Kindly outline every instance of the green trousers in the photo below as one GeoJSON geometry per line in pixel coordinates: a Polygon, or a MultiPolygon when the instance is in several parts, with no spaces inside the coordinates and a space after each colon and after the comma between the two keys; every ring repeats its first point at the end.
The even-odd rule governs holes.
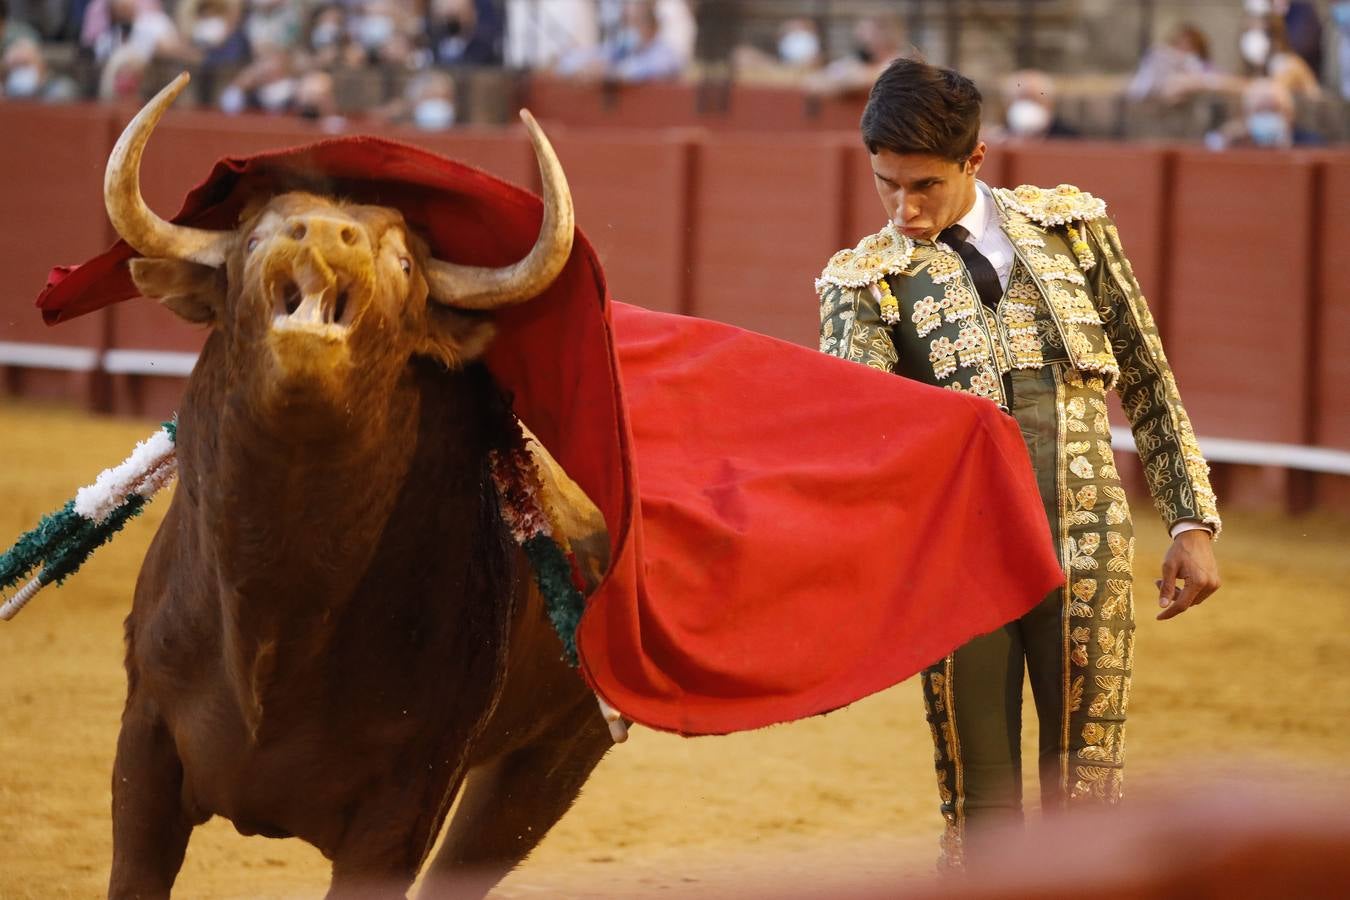
{"type": "Polygon", "coordinates": [[[946,829],[943,840],[945,866],[977,864],[982,845],[1002,826],[1022,821],[1021,721],[1024,672],[1029,679],[1039,721],[1039,774],[1043,809],[1056,810],[1078,802],[1115,803],[1120,797],[1125,710],[1128,699],[1134,629],[1131,578],[1134,544],[1129,512],[1112,458],[1103,386],[1098,378],[1084,379],[1064,363],[1013,373],[1013,410],[1027,445],[1067,581],[1023,617],[966,644],[923,674],[923,693],[934,740],[939,793],[946,829]]]}

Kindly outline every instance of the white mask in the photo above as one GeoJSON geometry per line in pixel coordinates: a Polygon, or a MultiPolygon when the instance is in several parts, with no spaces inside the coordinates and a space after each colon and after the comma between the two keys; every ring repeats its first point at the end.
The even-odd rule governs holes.
{"type": "Polygon", "coordinates": [[[341,26],[334,22],[320,22],[311,31],[311,43],[316,48],[324,48],[336,44],[341,32],[341,26]]]}
{"type": "Polygon", "coordinates": [[[430,131],[447,129],[454,124],[455,116],[455,108],[451,102],[443,98],[430,98],[418,102],[415,106],[413,112],[413,120],[418,128],[430,131]]]}
{"type": "Polygon", "coordinates": [[[258,103],[266,110],[274,112],[284,109],[291,99],[294,92],[294,84],[291,79],[281,79],[262,85],[257,92],[258,103]]]}
{"type": "Polygon", "coordinates": [[[1052,118],[1050,110],[1043,105],[1032,100],[1023,98],[1015,101],[1009,106],[1006,115],[1007,126],[1012,133],[1019,137],[1034,137],[1043,135],[1050,126],[1052,118]]]}
{"type": "Polygon", "coordinates": [[[194,43],[202,47],[216,47],[223,43],[229,35],[229,25],[225,19],[218,17],[210,17],[199,20],[193,27],[192,35],[194,43]]]}
{"type": "Polygon", "coordinates": [[[39,69],[35,66],[30,65],[12,69],[9,73],[5,82],[4,95],[17,98],[28,98],[33,96],[37,93],[41,80],[39,69]]]}
{"type": "Polygon", "coordinates": [[[235,85],[230,85],[221,93],[219,104],[222,111],[231,115],[243,112],[246,104],[246,98],[242,89],[235,85]]]}
{"type": "Polygon", "coordinates": [[[1252,28],[1243,32],[1239,39],[1239,50],[1243,59],[1251,65],[1257,67],[1264,66],[1270,54],[1271,42],[1269,35],[1261,28],[1252,28]]]}
{"type": "Polygon", "coordinates": [[[795,29],[783,35],[778,44],[778,54],[782,62],[789,65],[798,66],[809,64],[816,59],[820,51],[820,43],[816,35],[809,31],[802,29],[795,29]]]}
{"type": "Polygon", "coordinates": [[[1249,114],[1246,118],[1247,130],[1254,144],[1263,147],[1287,147],[1292,145],[1292,137],[1288,122],[1279,113],[1272,111],[1261,111],[1249,114]]]}
{"type": "Polygon", "coordinates": [[[360,21],[358,27],[358,36],[362,45],[368,49],[376,49],[381,45],[385,43],[393,36],[395,29],[394,21],[390,17],[382,15],[364,16],[360,21]]]}

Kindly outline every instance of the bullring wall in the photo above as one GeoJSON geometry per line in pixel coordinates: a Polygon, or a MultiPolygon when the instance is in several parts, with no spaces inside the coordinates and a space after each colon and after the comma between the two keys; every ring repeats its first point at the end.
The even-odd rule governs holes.
{"type": "MultiPolygon", "coordinates": [[[[1350,498],[1350,361],[1350,275],[1341,259],[1350,239],[1350,152],[1209,152],[1188,146],[1071,143],[994,146],[983,176],[994,185],[1074,183],[1106,198],[1154,311],[1189,410],[1212,461],[1221,498],[1249,505],[1338,505],[1350,498]]],[[[758,130],[802,103],[766,94],[738,113],[746,127],[659,127],[661,109],[694,99],[657,90],[620,109],[599,97],[531,96],[569,175],[580,225],[601,253],[615,298],[657,309],[713,318],[813,346],[818,312],[811,283],[830,254],[883,225],[866,158],[841,111],[837,128],[758,130]]],[[[130,110],[0,104],[0,273],[0,384],[8,394],[78,402],[95,409],[162,417],[171,411],[202,335],[151,303],[126,303],[49,330],[32,307],[51,266],[85,260],[114,240],[101,204],[104,161],[130,110]]],[[[184,112],[168,115],[147,152],[142,182],[151,207],[169,215],[217,158],[315,140],[323,134],[299,121],[184,112]]],[[[523,129],[509,128],[427,133],[385,132],[536,190],[537,174],[523,129]]]]}

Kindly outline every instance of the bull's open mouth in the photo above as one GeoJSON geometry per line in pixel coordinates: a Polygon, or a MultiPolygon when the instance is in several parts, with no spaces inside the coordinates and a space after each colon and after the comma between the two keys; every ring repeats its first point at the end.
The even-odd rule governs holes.
{"type": "Polygon", "coordinates": [[[345,287],[306,294],[296,282],[288,279],[273,286],[273,312],[272,327],[274,331],[297,331],[335,339],[345,338],[350,328],[353,306],[350,302],[349,292],[345,287]]]}

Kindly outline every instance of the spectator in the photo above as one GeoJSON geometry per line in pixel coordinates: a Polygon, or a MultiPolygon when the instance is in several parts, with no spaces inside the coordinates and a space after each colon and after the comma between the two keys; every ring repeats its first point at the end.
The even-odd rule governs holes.
{"type": "Polygon", "coordinates": [[[1324,142],[1319,135],[1299,128],[1295,123],[1295,100],[1289,89],[1275,79],[1253,79],[1245,88],[1242,95],[1242,118],[1228,123],[1206,137],[1206,144],[1213,149],[1224,149],[1232,147],[1252,147],[1270,149],[1285,149],[1295,146],[1317,146],[1324,142]]]}
{"type": "Polygon", "coordinates": [[[418,29],[418,24],[407,9],[393,0],[365,0],[359,6],[356,16],[351,21],[352,35],[355,41],[364,51],[368,63],[398,66],[410,65],[413,58],[413,43],[412,36],[418,29]]]}
{"type": "Polygon", "coordinates": [[[330,72],[346,68],[358,68],[365,64],[366,51],[351,39],[347,10],[342,4],[329,2],[313,7],[299,44],[300,53],[306,68],[323,70],[330,72]]]}
{"type": "Polygon", "coordinates": [[[256,51],[254,62],[245,68],[222,92],[219,103],[224,112],[234,114],[249,111],[260,111],[271,114],[287,113],[291,111],[297,88],[297,72],[293,58],[285,48],[274,45],[266,45],[256,51]]]}
{"type": "Polygon", "coordinates": [[[186,35],[199,56],[198,64],[207,69],[245,65],[251,58],[250,46],[243,27],[241,0],[180,0],[177,11],[177,23],[181,34],[186,35]]]}
{"type": "Polygon", "coordinates": [[[428,0],[422,23],[422,33],[428,52],[429,61],[436,65],[501,65],[502,59],[503,24],[495,3],[490,0],[428,0]]]}
{"type": "Polygon", "coordinates": [[[272,46],[290,49],[298,44],[300,25],[298,4],[284,0],[249,0],[249,12],[245,22],[245,29],[250,47],[255,54],[264,47],[272,46]]]}
{"type": "Polygon", "coordinates": [[[1279,83],[1296,99],[1318,99],[1321,95],[1321,89],[1316,75],[1304,60],[1290,48],[1286,35],[1283,17],[1271,14],[1251,17],[1239,40],[1239,50],[1249,77],[1270,79],[1279,83]]]}
{"type": "Polygon", "coordinates": [[[376,116],[390,123],[410,125],[424,131],[442,131],[451,128],[456,122],[455,83],[451,75],[443,70],[429,69],[413,77],[408,83],[403,96],[384,107],[376,116]]]}
{"type": "Polygon", "coordinates": [[[594,52],[574,55],[564,59],[558,66],[558,74],[583,78],[594,78],[630,83],[670,79],[677,77],[684,70],[684,62],[675,48],[661,36],[655,2],[640,0],[624,6],[624,26],[614,39],[606,41],[594,52]]]}
{"type": "Polygon", "coordinates": [[[79,91],[74,81],[67,77],[53,74],[48,70],[40,44],[34,40],[20,39],[11,43],[0,58],[0,95],[9,100],[28,100],[49,103],[69,102],[78,99],[79,91]]]}
{"type": "Polygon", "coordinates": [[[853,47],[848,55],[835,59],[822,69],[805,78],[805,87],[812,94],[827,96],[866,92],[890,62],[904,55],[907,51],[904,27],[895,16],[869,16],[858,19],[853,30],[853,47]]]}
{"type": "Polygon", "coordinates": [[[1060,120],[1056,112],[1054,81],[1047,73],[1035,70],[1025,70],[1011,74],[1004,79],[1002,86],[1006,107],[1005,126],[1009,136],[1021,139],[1077,138],[1079,134],[1060,120]]]}
{"type": "Polygon", "coordinates": [[[1143,58],[1126,91],[1131,100],[1159,99],[1173,102],[1193,92],[1217,85],[1212,77],[1216,72],[1211,60],[1208,39],[1203,31],[1192,23],[1180,23],[1171,33],[1165,43],[1154,47],[1143,58]]]}
{"type": "Polygon", "coordinates": [[[299,78],[295,89],[294,110],[302,118],[319,123],[323,130],[330,133],[342,132],[347,124],[345,118],[339,114],[334,79],[330,73],[322,71],[310,71],[299,78]]]}
{"type": "Polygon", "coordinates": [[[134,104],[140,103],[149,61],[136,45],[124,44],[113,50],[103,64],[99,74],[97,96],[101,101],[134,104]]]}
{"type": "MultiPolygon", "coordinates": [[[[16,21],[21,22],[37,34],[39,43],[57,40],[68,15],[69,0],[8,0],[9,15],[16,21]]],[[[0,14],[0,20],[6,17],[0,14]]]]}
{"type": "Polygon", "coordinates": [[[537,0],[506,0],[506,12],[504,58],[507,65],[514,68],[545,70],[555,68],[564,57],[578,58],[597,49],[599,40],[599,31],[594,0],[552,0],[542,3],[537,0]]]}
{"type": "Polygon", "coordinates": [[[784,21],[779,30],[775,54],[770,54],[752,45],[746,44],[734,47],[732,57],[736,78],[740,81],[766,83],[800,82],[807,74],[820,68],[823,63],[821,39],[816,23],[808,18],[792,18],[784,21]]]}
{"type": "Polygon", "coordinates": [[[36,30],[16,16],[11,15],[8,0],[0,0],[0,54],[6,52],[12,44],[18,41],[27,41],[40,43],[41,39],[36,30]]]}
{"type": "Polygon", "coordinates": [[[81,44],[100,64],[106,64],[117,50],[127,49],[122,58],[139,57],[143,67],[152,60],[163,59],[189,61],[195,56],[190,47],[180,36],[173,22],[163,11],[158,0],[92,0],[87,8],[81,30],[81,44]]]}

